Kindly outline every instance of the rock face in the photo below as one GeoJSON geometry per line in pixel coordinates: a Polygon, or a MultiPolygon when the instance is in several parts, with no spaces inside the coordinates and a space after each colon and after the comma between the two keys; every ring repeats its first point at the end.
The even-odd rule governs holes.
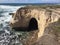
{"type": "MultiPolygon", "coordinates": [[[[36,44],[36,45],[59,45],[58,42],[55,39],[56,38],[55,31],[51,27],[52,26],[52,23],[57,22],[60,17],[60,8],[59,7],[54,7],[52,8],[47,6],[47,7],[44,8],[42,7],[42,8],[38,6],[26,6],[26,7],[19,8],[18,10],[16,11],[16,13],[14,13],[14,15],[12,15],[12,18],[10,22],[10,24],[13,29],[13,27],[29,28],[28,29],[31,29],[31,25],[33,27],[34,30],[36,28],[40,32],[36,33],[37,34],[37,40],[39,39],[39,41],[36,42],[40,42],[44,44],[39,44],[40,43],[36,44]],[[50,44],[50,41],[51,41],[51,44],[50,44]],[[50,37],[50,35],[52,36],[50,37]],[[45,40],[47,41],[45,42],[45,40]],[[52,42],[54,42],[53,44],[52,42]],[[34,25],[34,24],[36,24],[34,25]],[[50,25],[51,24],[51,26],[50,25]],[[34,27],[36,27],[34,28],[34,27]],[[46,35],[48,35],[46,36],[46,35]],[[53,37],[51,38],[51,37],[53,37]],[[42,41],[42,40],[44,40],[42,41]],[[32,25],[33,24],[33,25],[32,25]],[[54,39],[53,39],[54,38],[54,39]],[[41,41],[40,40],[41,40],[41,41]]],[[[35,33],[32,33],[35,34],[35,33]]],[[[26,44],[29,45],[29,44],[26,44]]],[[[30,44],[30,45],[32,45],[30,44]]],[[[27,41],[26,41],[27,42],[27,41]]],[[[35,45],[35,44],[34,44],[35,45]]]]}

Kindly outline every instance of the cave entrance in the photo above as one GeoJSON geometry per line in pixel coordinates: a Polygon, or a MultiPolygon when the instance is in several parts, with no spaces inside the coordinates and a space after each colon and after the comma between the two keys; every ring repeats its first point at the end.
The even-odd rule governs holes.
{"type": "Polygon", "coordinates": [[[31,18],[29,22],[29,24],[27,28],[23,27],[14,27],[13,29],[16,31],[25,31],[23,32],[27,31],[31,31],[38,30],[38,23],[36,19],[35,18],[31,18]]]}
{"type": "Polygon", "coordinates": [[[29,23],[29,27],[28,25],[29,31],[38,30],[38,24],[36,19],[34,18],[32,18],[29,23]]]}

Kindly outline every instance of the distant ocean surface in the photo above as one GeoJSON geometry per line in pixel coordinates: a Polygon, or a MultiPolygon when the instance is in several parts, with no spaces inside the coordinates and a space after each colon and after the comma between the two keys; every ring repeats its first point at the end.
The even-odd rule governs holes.
{"type": "Polygon", "coordinates": [[[18,43],[20,43],[17,35],[16,35],[10,31],[10,27],[9,24],[10,18],[13,16],[9,15],[9,13],[14,12],[16,12],[17,9],[23,7],[23,5],[21,6],[16,6],[12,5],[14,6],[10,5],[0,5],[0,45],[15,45],[13,44],[17,45],[21,45],[18,43]],[[14,38],[14,39],[13,40],[13,38],[14,38]],[[11,39],[12,39],[12,40],[11,41],[11,39]]]}
{"type": "Polygon", "coordinates": [[[46,2],[48,3],[0,3],[0,5],[11,5],[15,6],[26,5],[60,5],[60,3],[50,3],[46,2]]]}

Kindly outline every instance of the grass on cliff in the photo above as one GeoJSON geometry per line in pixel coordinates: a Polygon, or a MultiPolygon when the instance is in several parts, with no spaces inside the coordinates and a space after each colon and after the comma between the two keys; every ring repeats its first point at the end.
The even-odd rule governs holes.
{"type": "Polygon", "coordinates": [[[59,20],[55,23],[57,24],[54,24],[53,28],[56,32],[60,32],[60,20],[59,20]]]}
{"type": "Polygon", "coordinates": [[[60,32],[60,26],[55,26],[57,27],[54,27],[56,32],[60,32]]]}

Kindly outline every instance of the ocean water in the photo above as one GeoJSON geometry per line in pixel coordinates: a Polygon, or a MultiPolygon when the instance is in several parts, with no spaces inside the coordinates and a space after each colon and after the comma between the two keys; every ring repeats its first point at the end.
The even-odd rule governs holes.
{"type": "Polygon", "coordinates": [[[0,5],[0,45],[22,45],[22,44],[19,39],[18,35],[17,35],[13,32],[12,32],[10,27],[9,24],[10,18],[13,16],[9,15],[9,13],[14,12],[16,12],[17,9],[22,7],[24,6],[17,6],[5,5],[0,5]]]}

